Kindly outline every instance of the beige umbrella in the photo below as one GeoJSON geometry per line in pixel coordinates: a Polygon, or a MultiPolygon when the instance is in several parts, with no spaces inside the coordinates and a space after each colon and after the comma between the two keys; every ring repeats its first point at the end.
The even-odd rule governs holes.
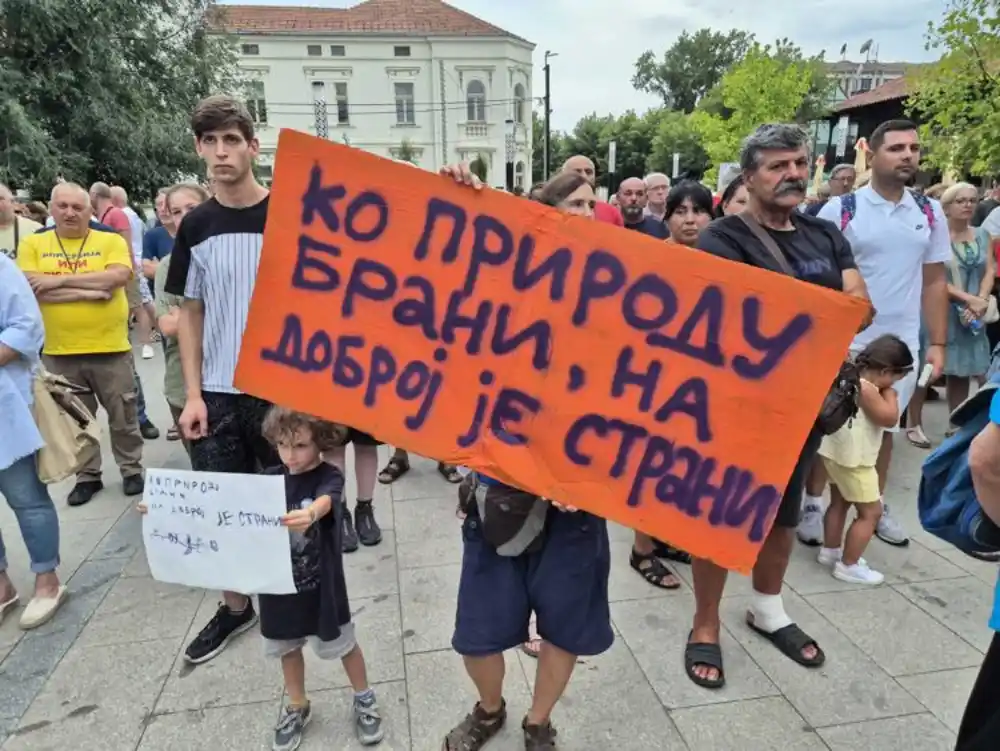
{"type": "Polygon", "coordinates": [[[855,171],[859,174],[867,170],[867,156],[869,151],[869,147],[866,138],[859,138],[855,144],[856,155],[855,166],[855,171]]]}
{"type": "Polygon", "coordinates": [[[815,169],[813,177],[813,193],[818,194],[823,183],[824,172],[826,161],[824,155],[819,155],[815,161],[815,169]]]}

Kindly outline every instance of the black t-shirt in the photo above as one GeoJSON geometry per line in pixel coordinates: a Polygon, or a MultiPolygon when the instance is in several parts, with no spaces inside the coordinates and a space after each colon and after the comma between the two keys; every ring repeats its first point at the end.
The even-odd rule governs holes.
{"type": "MultiPolygon", "coordinates": [[[[835,225],[825,220],[795,212],[790,216],[794,229],[781,231],[764,228],[784,253],[796,276],[801,280],[839,291],[843,290],[842,272],[857,267],[848,241],[835,225]]],[[[700,234],[697,247],[716,256],[781,273],[782,269],[772,255],[739,216],[733,215],[712,221],[700,234]]]]}
{"type": "Polygon", "coordinates": [[[641,221],[635,224],[624,223],[627,229],[634,230],[658,239],[665,240],[669,238],[669,230],[664,221],[652,216],[643,216],[641,221]]]}
{"type": "Polygon", "coordinates": [[[284,474],[287,511],[299,510],[321,496],[329,495],[333,502],[333,510],[304,533],[290,533],[290,548],[293,576],[298,593],[286,595],[259,595],[261,633],[265,638],[277,640],[299,639],[308,636],[316,636],[325,641],[333,641],[340,636],[340,626],[350,621],[350,609],[344,575],[338,517],[344,481],[343,475],[337,468],[322,462],[315,469],[299,474],[291,474],[284,466],[265,470],[264,474],[284,474]]]}

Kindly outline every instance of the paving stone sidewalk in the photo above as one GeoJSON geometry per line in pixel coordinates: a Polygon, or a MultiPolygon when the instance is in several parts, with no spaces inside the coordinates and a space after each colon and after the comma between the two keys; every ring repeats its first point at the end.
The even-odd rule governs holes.
{"type": "MultiPolygon", "coordinates": [[[[686,586],[672,594],[648,586],[628,566],[629,530],[613,528],[612,614],[618,638],[608,654],[583,660],[554,716],[564,751],[673,751],[730,751],[737,749],[864,751],[951,751],[964,704],[991,635],[986,626],[997,568],[965,557],[917,530],[914,495],[922,453],[900,437],[890,500],[915,537],[908,549],[895,549],[874,541],[866,558],[887,576],[887,586],[869,590],[838,582],[816,564],[813,551],[797,545],[786,581],[787,610],[827,651],[827,665],[816,672],[797,667],[756,636],[742,623],[751,587],[746,577],[732,576],[723,605],[727,687],[716,694],[696,687],[683,676],[682,651],[694,608],[689,567],[679,567],[686,586]]],[[[82,509],[64,506],[70,482],[53,489],[62,525],[62,576],[68,581],[72,596],[53,623],[23,635],[12,617],[0,627],[0,742],[4,751],[169,751],[208,748],[214,751],[267,749],[282,696],[280,666],[265,659],[256,632],[245,635],[215,660],[193,669],[181,661],[182,648],[214,612],[218,595],[152,581],[142,548],[139,518],[121,492],[112,458],[105,448],[105,491],[82,509]]],[[[438,751],[443,734],[467,712],[475,698],[459,659],[450,649],[461,549],[454,488],[445,484],[431,462],[415,460],[412,472],[391,488],[378,487],[375,504],[385,534],[382,545],[347,557],[351,602],[359,636],[388,727],[384,750],[438,751]]],[[[348,721],[351,693],[339,663],[326,665],[309,657],[307,675],[316,715],[302,749],[356,749],[348,721]]],[[[518,723],[529,704],[535,662],[517,651],[507,654],[509,727],[488,747],[494,751],[520,749],[518,723]]],[[[17,526],[6,504],[0,504],[0,519],[15,581],[24,595],[30,594],[28,563],[17,526]]],[[[165,431],[168,413],[156,385],[162,382],[162,359],[139,362],[153,419],[165,431]]],[[[179,443],[147,442],[146,465],[183,468],[187,463],[179,443]]],[[[928,434],[941,439],[946,415],[942,404],[927,406],[928,434]]]]}

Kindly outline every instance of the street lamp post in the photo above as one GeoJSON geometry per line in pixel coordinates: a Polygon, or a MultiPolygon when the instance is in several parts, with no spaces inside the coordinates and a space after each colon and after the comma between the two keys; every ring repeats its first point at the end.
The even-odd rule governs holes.
{"type": "Polygon", "coordinates": [[[505,187],[508,192],[512,192],[514,185],[515,138],[515,121],[509,117],[505,122],[505,187]]]}
{"type": "Polygon", "coordinates": [[[543,179],[547,181],[549,178],[550,166],[551,132],[550,118],[551,114],[550,81],[550,68],[549,59],[559,55],[547,50],[544,55],[544,84],[545,88],[544,103],[544,138],[543,171],[543,179]]]}

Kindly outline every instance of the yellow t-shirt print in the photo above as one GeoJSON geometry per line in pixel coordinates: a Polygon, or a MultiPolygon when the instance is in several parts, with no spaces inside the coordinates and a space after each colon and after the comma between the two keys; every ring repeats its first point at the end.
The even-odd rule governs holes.
{"type": "MultiPolygon", "coordinates": [[[[40,303],[46,334],[43,354],[50,355],[103,354],[125,352],[131,348],[128,336],[128,304],[124,288],[117,288],[109,301],[84,301],[64,303],[40,303]]],[[[79,274],[106,271],[109,266],[120,265],[132,269],[131,253],[123,237],[115,233],[92,228],[84,238],[58,238],[53,227],[22,239],[16,261],[22,271],[47,274],[79,274]]]]}

